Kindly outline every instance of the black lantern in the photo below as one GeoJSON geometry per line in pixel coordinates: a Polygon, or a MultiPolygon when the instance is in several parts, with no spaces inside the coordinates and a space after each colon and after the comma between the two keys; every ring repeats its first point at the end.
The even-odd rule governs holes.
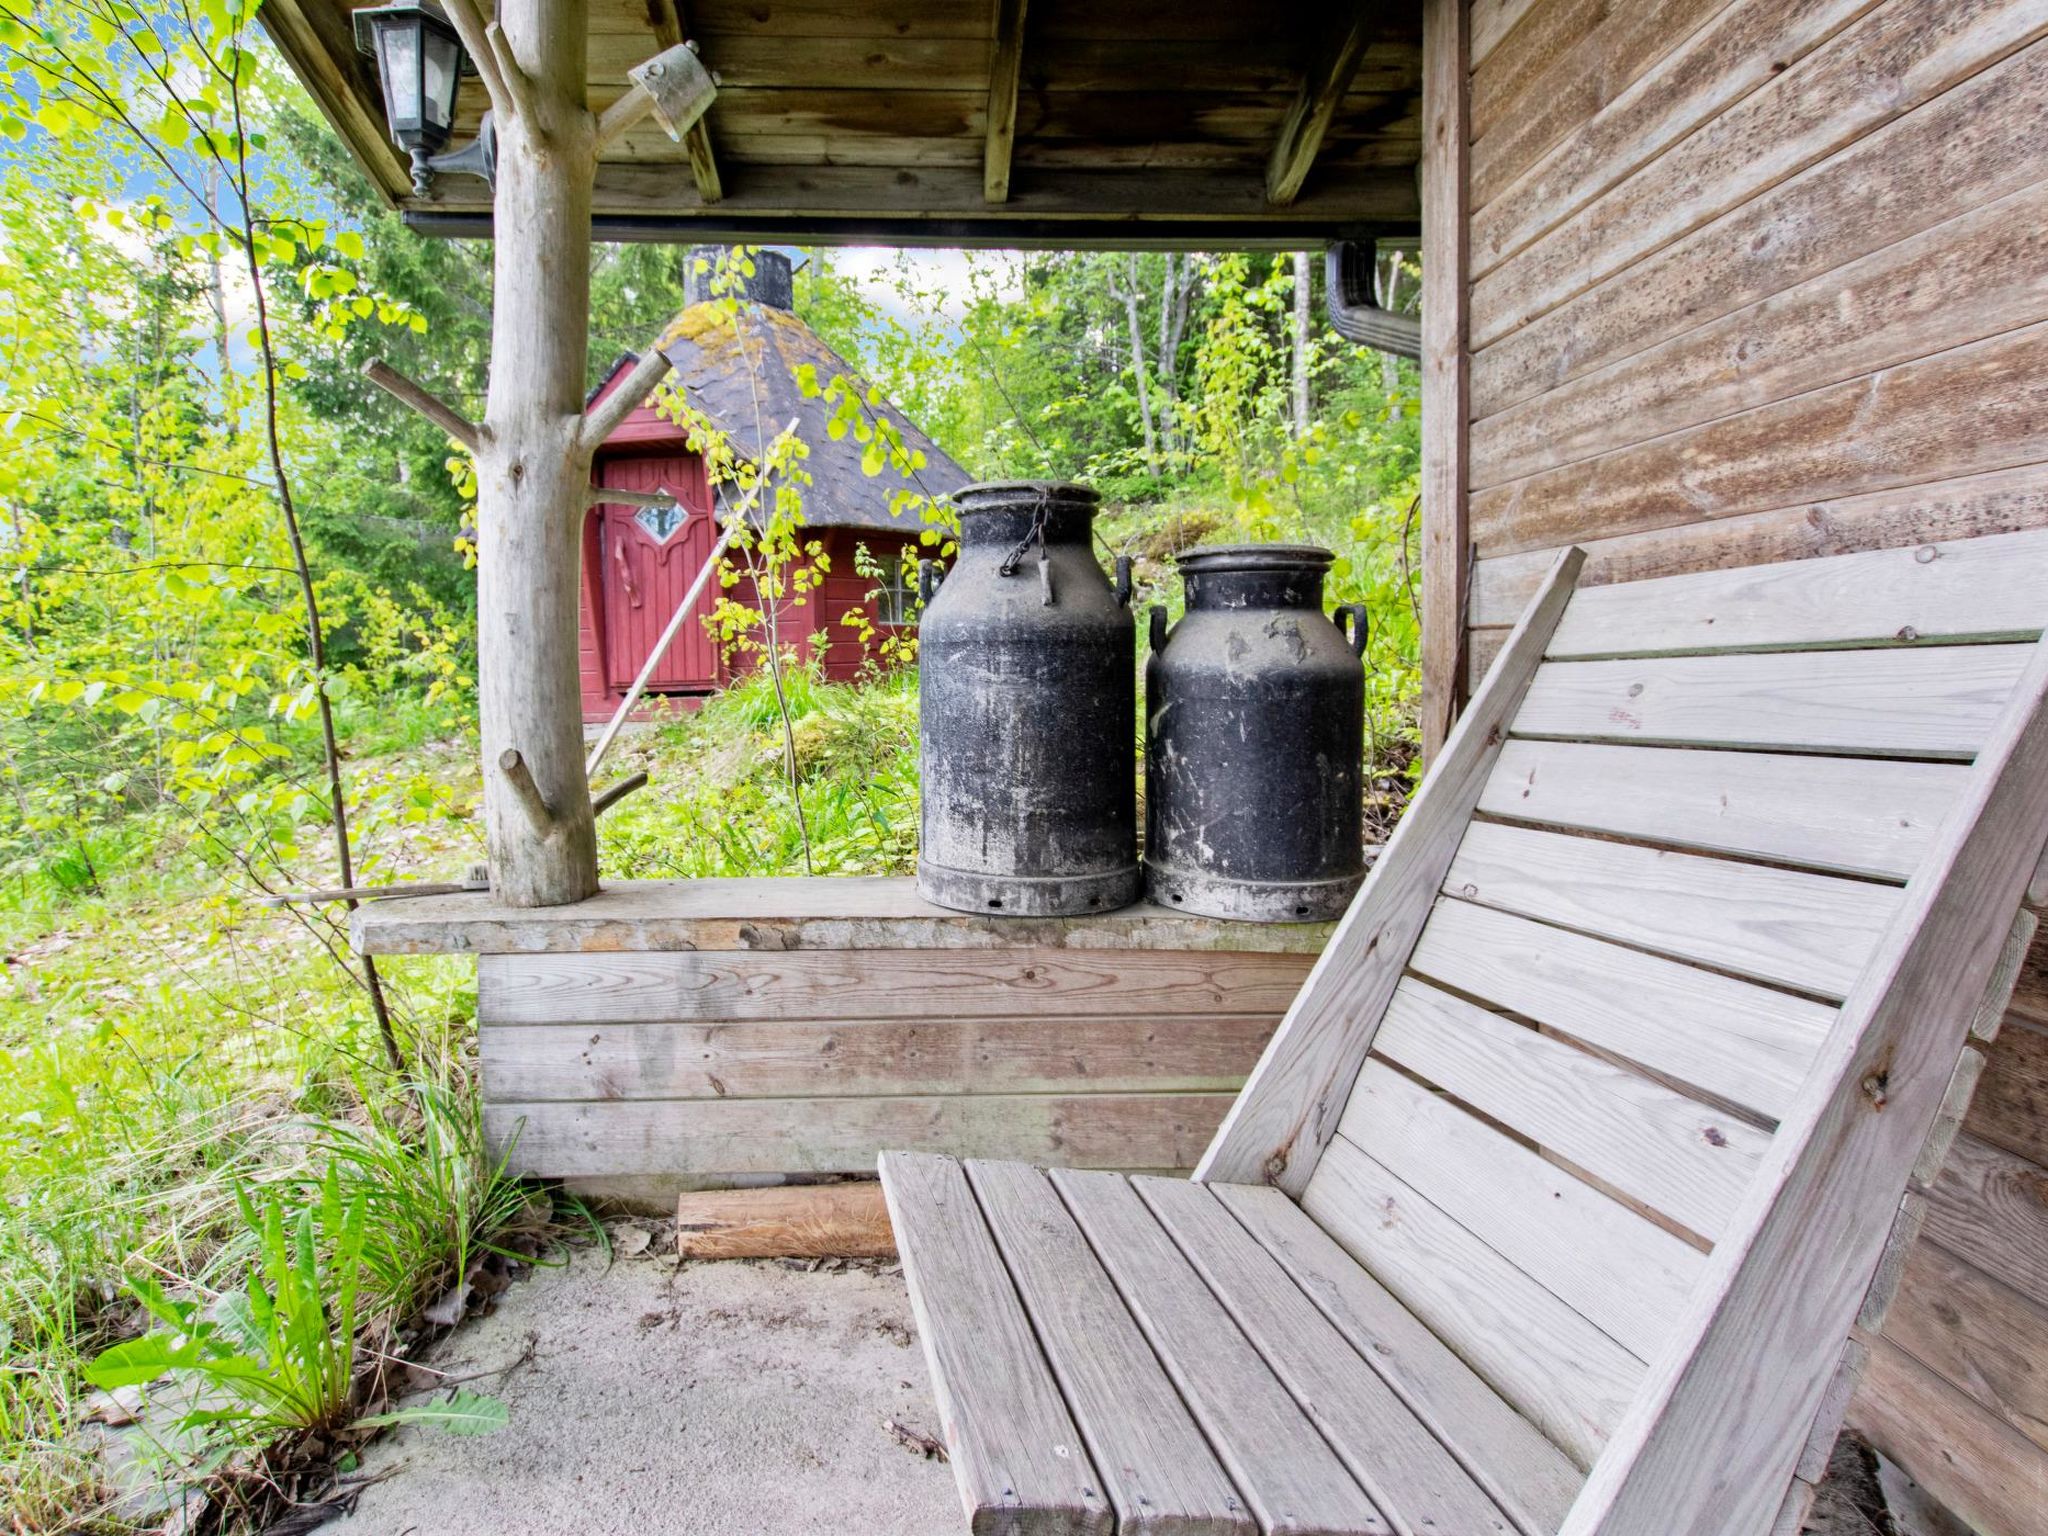
{"type": "Polygon", "coordinates": [[[381,83],[389,131],[395,143],[410,153],[415,192],[425,196],[436,170],[461,169],[484,175],[482,169],[469,164],[435,163],[434,156],[446,145],[452,130],[461,73],[468,61],[456,30],[438,10],[418,3],[396,3],[354,12],[357,48],[375,59],[381,83]]]}

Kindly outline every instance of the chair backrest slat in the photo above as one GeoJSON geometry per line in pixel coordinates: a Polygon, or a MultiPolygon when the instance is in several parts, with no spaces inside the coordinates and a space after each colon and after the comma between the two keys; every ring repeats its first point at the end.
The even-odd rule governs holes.
{"type": "Polygon", "coordinates": [[[1625,1062],[1611,1060],[1411,978],[1403,981],[1375,1040],[1374,1053],[1579,1169],[1596,1182],[1707,1241],[1717,1238],[1731,1217],[1768,1147],[1769,1133],[1737,1115],[1717,1109],[1651,1079],[1625,1062]]]}
{"type": "Polygon", "coordinates": [[[1835,1007],[1465,902],[1447,899],[1439,902],[1410,961],[1416,973],[1601,1051],[1634,1062],[1659,1079],[1776,1121],[1790,1105],[1836,1015],[1835,1007]]]}
{"type": "MultiPolygon", "coordinates": [[[[1254,1079],[1264,1124],[1313,1128],[1278,1159],[1305,1211],[1592,1476],[1561,1536],[1762,1529],[1777,1508],[2021,893],[2048,834],[2048,531],[1593,589],[1558,603],[1557,576],[1509,646],[1449,791],[1433,799],[1426,861],[1396,838],[1363,898],[1371,924],[1341,927],[1254,1079]],[[1368,1006],[1339,1021],[1330,1004],[1362,965],[1378,978],[1368,1006]],[[1319,1106],[1344,1103],[1333,1137],[1319,1106]]],[[[1252,1139],[1205,1176],[1253,1178],[1252,1139]]]]}
{"type": "Polygon", "coordinates": [[[1636,1356],[1647,1361],[1661,1349],[1705,1263],[1705,1254],[1376,1057],[1363,1067],[1339,1132],[1344,1137],[1636,1356]]]}
{"type": "Polygon", "coordinates": [[[1981,646],[1548,661],[1537,671],[1513,728],[1518,736],[1968,760],[1978,751],[2027,661],[2030,645],[1981,646]]]}
{"type": "Polygon", "coordinates": [[[1896,887],[1493,823],[1475,822],[1467,831],[1445,881],[1444,893],[1651,951],[1831,998],[1841,998],[1856,978],[1901,899],[1896,887]]]}
{"type": "Polygon", "coordinates": [[[1968,776],[1963,764],[1765,753],[1691,750],[1577,742],[1510,740],[1505,746],[1478,803],[1483,814],[1562,828],[1597,832],[1859,876],[1904,880],[1916,868],[1968,776]]]}
{"type": "Polygon", "coordinates": [[[1302,1208],[1512,1405],[1582,1469],[1590,1467],[1632,1400],[1646,1371],[1643,1361],[1340,1134],[1328,1144],[1301,1199],[1302,1208]]]}
{"type": "Polygon", "coordinates": [[[1551,635],[1547,655],[1561,657],[1998,640],[2031,641],[2048,627],[2048,541],[2034,531],[1698,573],[1582,590],[1551,635]]]}

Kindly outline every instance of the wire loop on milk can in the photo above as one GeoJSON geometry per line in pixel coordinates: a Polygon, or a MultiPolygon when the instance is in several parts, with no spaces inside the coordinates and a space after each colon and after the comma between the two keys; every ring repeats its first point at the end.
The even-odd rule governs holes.
{"type": "Polygon", "coordinates": [[[1169,630],[1163,609],[1153,609],[1146,679],[1147,894],[1158,904],[1218,917],[1277,922],[1322,920],[1340,915],[1362,883],[1364,649],[1369,625],[1362,605],[1341,605],[1336,623],[1322,613],[1322,584],[1334,555],[1313,546],[1239,545],[1195,549],[1178,560],[1187,590],[1187,613],[1169,630]]]}
{"type": "Polygon", "coordinates": [[[961,524],[958,556],[928,598],[919,633],[922,831],[916,881],[921,895],[942,906],[992,915],[1046,916],[1108,911],[1136,899],[1142,883],[1135,842],[1135,636],[1127,568],[1114,589],[1096,561],[1090,544],[1097,495],[1077,485],[1027,482],[970,486],[954,494],[961,524]],[[1036,572],[1023,571],[1035,547],[1036,572]]]}

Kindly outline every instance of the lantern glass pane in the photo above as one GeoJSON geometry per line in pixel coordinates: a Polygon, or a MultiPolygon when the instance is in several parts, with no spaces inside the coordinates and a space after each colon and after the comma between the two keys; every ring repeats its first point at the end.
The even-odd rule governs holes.
{"type": "Polygon", "coordinates": [[[390,130],[400,146],[410,148],[422,125],[421,24],[417,18],[393,19],[380,23],[375,38],[390,130]]]}
{"type": "Polygon", "coordinates": [[[452,127],[459,84],[461,51],[458,39],[437,28],[428,28],[423,35],[423,125],[444,142],[452,127]]]}

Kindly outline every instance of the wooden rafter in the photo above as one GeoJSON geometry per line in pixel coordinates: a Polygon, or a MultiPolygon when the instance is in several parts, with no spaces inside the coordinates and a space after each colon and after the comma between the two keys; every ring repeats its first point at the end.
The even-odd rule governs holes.
{"type": "Polygon", "coordinates": [[[358,61],[345,13],[299,0],[271,0],[257,12],[262,25],[331,122],[341,129],[340,137],[387,205],[394,206],[411,191],[406,158],[390,141],[375,81],[358,61]]]}
{"type": "Polygon", "coordinates": [[[984,200],[997,205],[1008,201],[1015,134],[1027,0],[995,0],[991,38],[984,175],[984,200]]]}
{"type": "MultiPolygon", "coordinates": [[[[699,198],[706,204],[717,203],[724,198],[723,182],[706,123],[700,120],[685,133],[683,142],[699,198]]],[[[686,23],[680,0],[646,0],[649,22],[660,48],[665,50],[686,41],[686,23]]]]}
{"type": "Polygon", "coordinates": [[[1324,40],[1310,60],[1305,78],[1287,115],[1271,155],[1266,174],[1266,199],[1273,206],[1289,205],[1299,193],[1320,150],[1327,131],[1363,60],[1367,48],[1383,28],[1386,7],[1381,0],[1359,0],[1351,7],[1342,34],[1324,40]]]}

